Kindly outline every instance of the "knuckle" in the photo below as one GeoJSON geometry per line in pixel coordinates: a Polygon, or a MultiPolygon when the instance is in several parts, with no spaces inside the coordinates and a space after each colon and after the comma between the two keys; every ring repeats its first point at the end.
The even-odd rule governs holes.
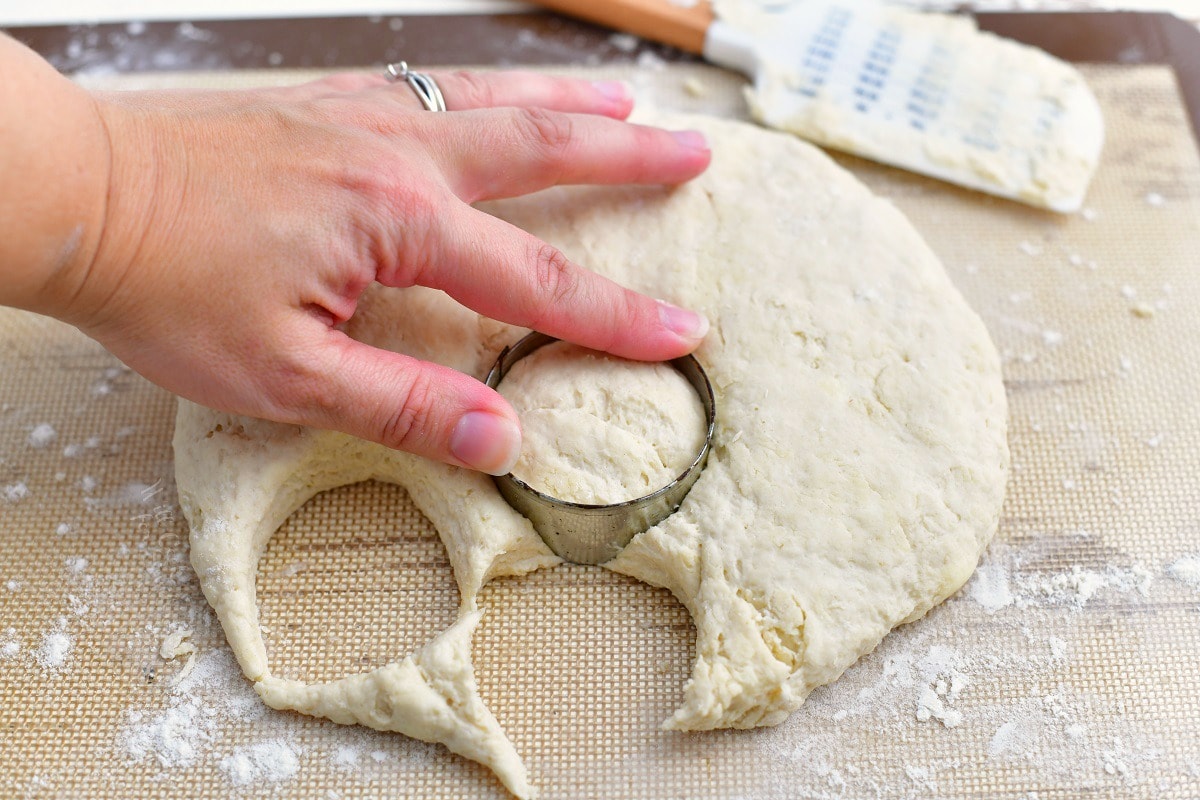
{"type": "Polygon", "coordinates": [[[342,173],[341,182],[353,196],[352,231],[363,249],[356,254],[376,266],[379,281],[395,286],[407,286],[419,282],[426,266],[436,258],[440,239],[441,223],[439,194],[418,182],[406,180],[401,169],[363,167],[342,173]]]}
{"type": "Polygon", "coordinates": [[[578,291],[578,279],[568,259],[558,248],[544,242],[537,241],[531,244],[531,260],[533,264],[537,290],[537,297],[554,305],[558,305],[570,301],[578,291]]]}
{"type": "Polygon", "coordinates": [[[427,267],[439,259],[442,249],[442,225],[438,202],[427,192],[418,191],[410,183],[393,188],[381,205],[383,217],[381,223],[385,244],[375,261],[381,265],[380,279],[392,286],[409,286],[426,282],[427,267]]]}
{"type": "Polygon", "coordinates": [[[432,221],[428,198],[411,183],[395,170],[385,168],[372,170],[368,167],[365,181],[364,198],[381,218],[381,222],[387,225],[419,226],[423,228],[432,221]]]}
{"type": "Polygon", "coordinates": [[[338,404],[328,382],[322,379],[322,371],[313,361],[312,356],[284,347],[276,346],[272,348],[277,354],[269,370],[270,379],[262,382],[267,401],[275,410],[275,416],[281,420],[302,424],[311,424],[315,420],[324,422],[333,418],[338,410],[338,404]]]}
{"type": "Polygon", "coordinates": [[[491,107],[495,105],[495,93],[491,84],[484,78],[478,74],[472,72],[459,70],[449,74],[447,83],[454,88],[447,94],[447,100],[453,102],[457,105],[471,107],[491,107]]]}
{"type": "Polygon", "coordinates": [[[524,137],[541,155],[547,161],[560,161],[568,155],[575,135],[574,125],[569,115],[538,108],[527,108],[516,111],[518,128],[524,137]]]}
{"type": "Polygon", "coordinates": [[[408,451],[424,450],[422,446],[430,440],[429,410],[435,394],[428,375],[419,372],[408,375],[408,384],[397,392],[398,405],[383,410],[383,418],[380,427],[380,443],[393,449],[408,451]]]}

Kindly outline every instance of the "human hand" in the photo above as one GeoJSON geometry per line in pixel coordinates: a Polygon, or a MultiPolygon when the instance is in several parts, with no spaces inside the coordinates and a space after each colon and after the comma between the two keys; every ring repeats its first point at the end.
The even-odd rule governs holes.
{"type": "Polygon", "coordinates": [[[551,246],[468,205],[569,183],[680,183],[700,173],[711,157],[704,139],[695,132],[672,133],[622,122],[633,106],[622,86],[515,73],[437,73],[450,113],[423,112],[410,86],[361,75],[341,75],[296,87],[243,92],[129,93],[99,96],[98,109],[110,138],[112,165],[103,233],[97,250],[55,314],[76,324],[153,382],[196,402],[229,412],[337,430],[414,453],[495,474],[507,472],[519,454],[520,432],[516,414],[499,394],[457,371],[355,342],[335,327],[353,315],[360,295],[374,280],[394,288],[421,285],[439,289],[482,314],[625,357],[660,361],[692,351],[708,328],[702,317],[634,293],[579,267],[551,246]]]}

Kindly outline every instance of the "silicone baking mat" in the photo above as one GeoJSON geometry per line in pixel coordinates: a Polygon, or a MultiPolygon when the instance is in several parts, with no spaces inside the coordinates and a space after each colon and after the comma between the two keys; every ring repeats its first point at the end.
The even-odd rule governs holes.
{"type": "MultiPolygon", "coordinates": [[[[694,634],[687,614],[669,594],[595,568],[567,566],[490,584],[480,599],[486,616],[475,638],[475,664],[482,693],[528,764],[543,798],[565,798],[1038,797],[1200,797],[1200,424],[1193,406],[1200,392],[1200,162],[1171,69],[1160,66],[1095,66],[1084,69],[1104,108],[1109,132],[1103,160],[1082,215],[1063,218],[842,156],[840,162],[901,207],[937,251],[1002,350],[1011,407],[1012,476],[999,533],[973,582],[926,618],[901,629],[777,728],[692,734],[659,731],[688,677],[694,634]]],[[[487,770],[431,744],[267,710],[238,673],[187,563],[186,531],[175,504],[170,443],[175,402],[70,327],[32,315],[4,310],[0,315],[0,777],[1,797],[288,798],[502,798],[505,792],[487,770]]],[[[294,515],[271,541],[257,577],[272,664],[279,674],[313,681],[371,668],[411,651],[452,620],[457,599],[449,564],[434,531],[396,487],[370,483],[322,494],[294,515]]],[[[630,79],[646,104],[744,116],[739,82],[715,69],[644,60],[639,67],[604,73],[630,79]]],[[[94,78],[102,86],[244,86],[306,77],[278,72],[94,78]]]]}

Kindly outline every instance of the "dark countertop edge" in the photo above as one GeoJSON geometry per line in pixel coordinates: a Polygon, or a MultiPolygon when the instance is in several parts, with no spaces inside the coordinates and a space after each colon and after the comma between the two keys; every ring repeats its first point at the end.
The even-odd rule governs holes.
{"type": "MultiPolygon", "coordinates": [[[[649,56],[669,61],[695,60],[678,51],[547,12],[478,15],[428,15],[179,21],[14,27],[7,31],[39,52],[63,72],[108,73],[190,71],[279,68],[355,68],[405,59],[414,64],[540,65],[630,63],[649,56]]],[[[981,12],[974,15],[982,29],[1030,44],[1071,62],[1130,64],[1169,64],[1174,67],[1196,136],[1200,140],[1200,29],[1170,14],[1130,12],[981,12]]]]}

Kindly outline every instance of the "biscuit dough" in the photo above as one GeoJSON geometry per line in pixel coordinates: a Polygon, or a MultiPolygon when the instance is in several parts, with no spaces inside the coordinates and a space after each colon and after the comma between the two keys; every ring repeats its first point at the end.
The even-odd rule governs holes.
{"type": "MultiPolygon", "coordinates": [[[[899,212],[814,148],[786,135],[710,118],[654,117],[647,122],[706,131],[716,156],[707,173],[681,187],[574,187],[495,204],[487,209],[562,247],[573,259],[634,288],[705,312],[713,328],[697,353],[717,392],[718,424],[708,465],[676,514],[639,536],[607,567],[672,591],[696,620],[696,658],[681,706],[665,724],[681,731],[780,723],[816,687],[835,679],[895,626],[917,619],[965,583],[997,525],[1007,472],[1006,407],[998,357],[981,322],[955,289],[934,255],[899,212]]],[[[521,760],[477,692],[469,650],[480,586],[498,575],[517,575],[558,563],[526,521],[504,503],[488,477],[400,454],[341,434],[224,415],[181,401],[174,443],[180,503],[191,525],[191,561],[242,668],[267,704],[434,741],[492,768],[512,793],[525,798],[533,794],[521,760]],[[441,534],[461,592],[461,618],[433,642],[395,664],[328,683],[305,685],[271,676],[258,620],[254,572],[268,539],[291,513],[322,490],[371,478],[400,483],[441,534]]],[[[483,376],[499,349],[524,333],[471,313],[435,291],[372,289],[347,329],[356,338],[483,376]]]]}
{"type": "Polygon", "coordinates": [[[707,426],[704,407],[695,390],[683,375],[667,363],[632,362],[560,342],[540,348],[515,364],[498,387],[519,414],[523,433],[522,453],[512,473],[535,489],[562,500],[590,504],[611,504],[636,499],[662,488],[687,469],[703,446],[707,426]]]}

